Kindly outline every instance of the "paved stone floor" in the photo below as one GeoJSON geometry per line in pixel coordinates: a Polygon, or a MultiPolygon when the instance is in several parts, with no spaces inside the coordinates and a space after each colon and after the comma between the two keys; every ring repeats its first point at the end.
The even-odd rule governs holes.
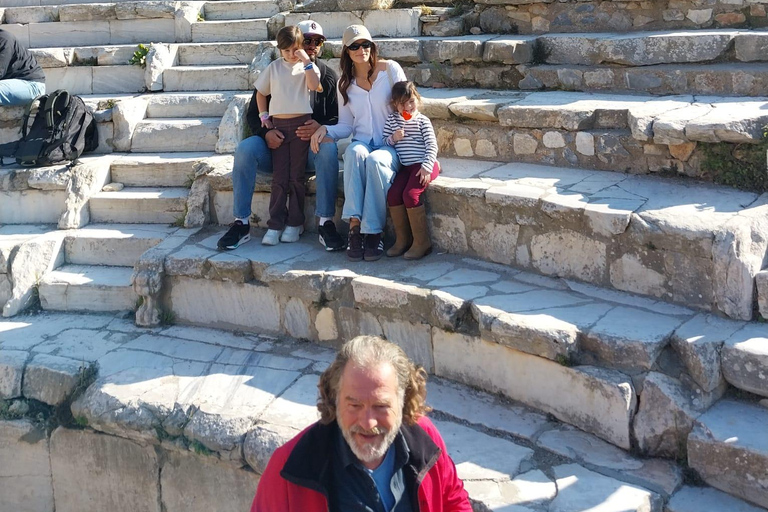
{"type": "MultiPolygon", "coordinates": [[[[335,354],[331,349],[292,339],[177,325],[147,329],[135,327],[130,316],[41,313],[0,320],[0,398],[18,397],[33,398],[51,404],[67,404],[69,391],[78,393],[70,408],[79,425],[141,443],[174,446],[172,440],[182,438],[203,447],[208,455],[250,467],[258,473],[264,467],[273,448],[316,419],[316,379],[335,354]],[[95,369],[95,380],[84,389],[78,389],[78,378],[88,366],[95,369]]],[[[666,460],[638,458],[601,440],[530,409],[445,380],[430,379],[427,402],[435,409],[431,416],[441,432],[477,509],[511,512],[627,512],[755,511],[760,510],[711,489],[685,486],[680,468],[666,460]]]]}

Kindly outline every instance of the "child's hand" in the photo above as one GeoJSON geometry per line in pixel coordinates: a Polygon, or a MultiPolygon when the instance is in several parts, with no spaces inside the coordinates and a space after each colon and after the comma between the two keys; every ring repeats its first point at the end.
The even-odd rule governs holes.
{"type": "Polygon", "coordinates": [[[419,180],[422,186],[425,187],[431,182],[431,172],[427,169],[423,167],[421,167],[418,172],[419,176],[419,180]]]}
{"type": "Polygon", "coordinates": [[[308,55],[305,50],[300,48],[295,51],[295,56],[299,58],[305,65],[310,63],[311,61],[308,55]]]}
{"type": "Polygon", "coordinates": [[[405,133],[404,128],[400,128],[400,129],[394,131],[392,135],[392,140],[396,143],[400,141],[405,138],[405,133]]]}
{"type": "Polygon", "coordinates": [[[274,127],[274,125],[271,119],[271,117],[266,117],[268,118],[263,118],[261,119],[261,123],[262,127],[272,130],[274,127]]]}

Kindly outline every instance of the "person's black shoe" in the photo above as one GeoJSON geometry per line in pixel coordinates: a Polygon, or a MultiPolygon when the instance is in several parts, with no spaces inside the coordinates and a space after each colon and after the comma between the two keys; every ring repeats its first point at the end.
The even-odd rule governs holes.
{"type": "Polygon", "coordinates": [[[380,234],[367,234],[365,238],[365,242],[364,257],[365,261],[375,261],[380,259],[384,252],[384,245],[381,232],[380,234]]]}
{"type": "Polygon", "coordinates": [[[339,234],[336,229],[334,222],[332,220],[328,220],[318,228],[319,234],[319,241],[326,249],[326,251],[337,251],[344,250],[347,245],[343,238],[339,234]]]}
{"type": "Polygon", "coordinates": [[[350,261],[362,261],[364,254],[364,240],[363,236],[360,232],[360,226],[358,225],[350,228],[349,232],[347,248],[347,256],[350,261]]]}
{"type": "Polygon", "coordinates": [[[241,220],[236,220],[224,236],[219,239],[217,245],[219,250],[232,250],[249,241],[250,239],[250,226],[248,223],[244,224],[241,220]]]}

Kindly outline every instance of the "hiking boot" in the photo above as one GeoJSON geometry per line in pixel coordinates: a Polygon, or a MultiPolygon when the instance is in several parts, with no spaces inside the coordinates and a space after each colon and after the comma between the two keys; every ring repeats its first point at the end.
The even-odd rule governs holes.
{"type": "Polygon", "coordinates": [[[219,250],[232,250],[249,241],[250,239],[250,225],[239,220],[236,220],[230,227],[226,234],[219,239],[217,245],[219,250]]]}
{"type": "Polygon", "coordinates": [[[318,228],[320,242],[326,249],[326,251],[337,251],[344,250],[347,244],[338,232],[334,223],[332,220],[327,220],[323,225],[318,228]]]}
{"type": "Polygon", "coordinates": [[[263,238],[262,239],[262,245],[275,246],[280,242],[280,237],[283,231],[281,230],[268,229],[263,238]]]}
{"type": "Polygon", "coordinates": [[[367,234],[365,238],[365,242],[364,257],[365,261],[375,261],[381,258],[384,252],[384,245],[381,232],[377,234],[367,234]]]}
{"type": "Polygon", "coordinates": [[[280,241],[284,243],[290,243],[297,242],[300,236],[304,230],[303,226],[287,226],[280,237],[280,241]]]}
{"type": "Polygon", "coordinates": [[[364,254],[364,240],[363,236],[360,232],[360,225],[355,226],[350,228],[349,232],[347,248],[347,256],[350,261],[362,261],[364,254]]]}

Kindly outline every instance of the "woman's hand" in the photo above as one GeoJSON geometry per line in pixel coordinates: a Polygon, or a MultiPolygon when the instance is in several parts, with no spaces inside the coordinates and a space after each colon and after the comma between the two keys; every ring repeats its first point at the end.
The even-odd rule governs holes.
{"type": "Polygon", "coordinates": [[[313,151],[316,155],[319,151],[320,144],[323,142],[327,132],[327,126],[321,125],[312,135],[310,139],[310,146],[313,151]]]}
{"type": "Polygon", "coordinates": [[[427,169],[425,167],[421,167],[418,172],[419,176],[419,180],[422,186],[425,187],[431,182],[431,172],[427,169]]]}

